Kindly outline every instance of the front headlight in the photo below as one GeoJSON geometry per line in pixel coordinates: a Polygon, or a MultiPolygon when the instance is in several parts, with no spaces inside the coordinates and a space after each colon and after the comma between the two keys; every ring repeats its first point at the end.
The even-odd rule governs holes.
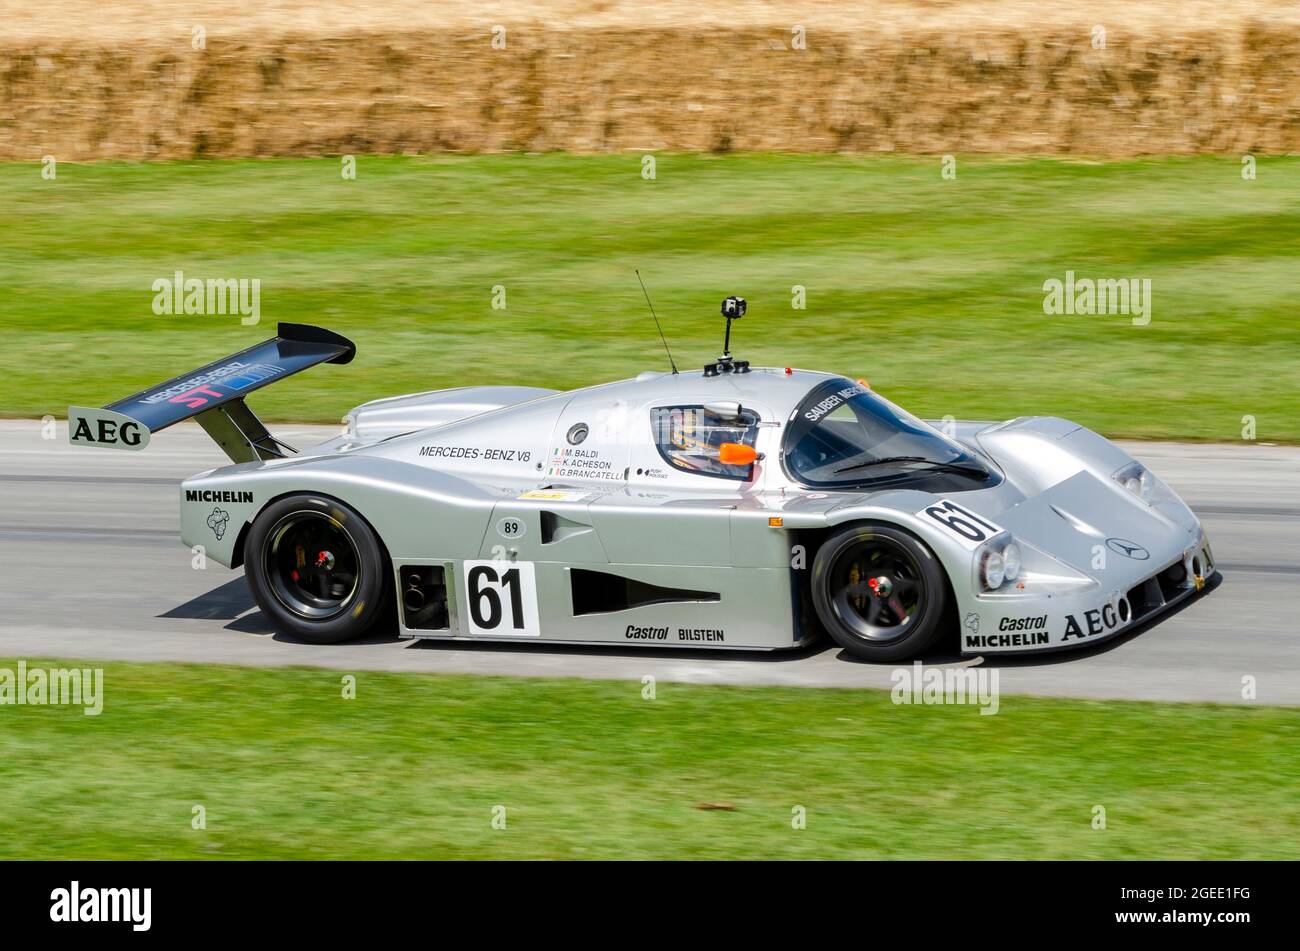
{"type": "Polygon", "coordinates": [[[975,550],[971,568],[971,583],[981,596],[1007,598],[1041,597],[1045,595],[1070,594],[1097,587],[1097,582],[1028,541],[1016,538],[1006,531],[975,550]]]}
{"type": "Polygon", "coordinates": [[[1005,566],[1002,554],[996,550],[990,549],[985,551],[980,560],[980,577],[982,585],[987,589],[992,590],[999,588],[1005,579],[1005,566]]]}
{"type": "Polygon", "coordinates": [[[1009,542],[1001,552],[1004,579],[1008,582],[1013,582],[1019,577],[1021,566],[1021,557],[1020,548],[1013,542],[1009,542]]]}
{"type": "Polygon", "coordinates": [[[1174,498],[1172,491],[1153,473],[1140,463],[1135,461],[1118,470],[1113,477],[1120,485],[1147,504],[1151,505],[1174,498]]]}
{"type": "Polygon", "coordinates": [[[980,585],[984,590],[991,591],[996,590],[1006,584],[1013,582],[1020,576],[1022,564],[1020,547],[1013,541],[1009,540],[1003,543],[990,544],[979,553],[977,565],[980,585]]]}

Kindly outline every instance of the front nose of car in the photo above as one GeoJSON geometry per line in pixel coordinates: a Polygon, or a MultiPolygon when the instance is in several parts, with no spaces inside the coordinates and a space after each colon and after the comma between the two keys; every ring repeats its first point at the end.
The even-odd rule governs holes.
{"type": "Polygon", "coordinates": [[[1086,469],[998,516],[1001,523],[1017,537],[1079,572],[1107,586],[1135,582],[1176,563],[1181,564],[1189,550],[1198,549],[1203,532],[1193,514],[1179,501],[1177,512],[1166,512],[1144,503],[1086,469]]]}

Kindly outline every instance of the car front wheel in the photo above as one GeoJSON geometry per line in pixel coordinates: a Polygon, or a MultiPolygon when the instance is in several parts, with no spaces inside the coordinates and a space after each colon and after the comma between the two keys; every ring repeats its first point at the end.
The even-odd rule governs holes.
{"type": "Polygon", "coordinates": [[[365,634],[382,614],[388,588],[386,558],[377,535],[357,512],[340,501],[324,496],[301,494],[277,500],[258,514],[245,540],[244,563],[249,585],[257,604],[280,630],[317,644],[339,643],[365,634]]]}
{"type": "Polygon", "coordinates": [[[886,662],[913,657],[932,645],[941,633],[941,621],[947,597],[945,573],[934,554],[910,533],[889,525],[864,523],[851,526],[830,537],[819,549],[813,564],[811,584],[814,604],[822,624],[835,641],[853,655],[864,660],[886,662]]]}

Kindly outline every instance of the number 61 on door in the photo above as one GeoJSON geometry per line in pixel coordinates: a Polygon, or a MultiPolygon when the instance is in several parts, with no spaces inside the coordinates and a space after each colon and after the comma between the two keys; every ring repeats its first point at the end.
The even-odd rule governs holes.
{"type": "Polygon", "coordinates": [[[464,620],[469,634],[477,636],[540,636],[534,565],[530,562],[490,561],[467,561],[463,562],[464,620]]]}

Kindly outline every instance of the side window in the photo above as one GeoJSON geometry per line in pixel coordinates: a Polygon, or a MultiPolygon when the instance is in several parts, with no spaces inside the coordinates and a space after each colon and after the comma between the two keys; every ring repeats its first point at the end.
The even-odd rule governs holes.
{"type": "Polygon", "coordinates": [[[724,417],[700,405],[655,407],[651,410],[653,438],[662,457],[674,468],[701,475],[744,480],[751,478],[754,463],[735,464],[723,461],[723,444],[737,444],[753,448],[758,430],[758,417],[756,413],[742,409],[738,417],[724,417]]]}

